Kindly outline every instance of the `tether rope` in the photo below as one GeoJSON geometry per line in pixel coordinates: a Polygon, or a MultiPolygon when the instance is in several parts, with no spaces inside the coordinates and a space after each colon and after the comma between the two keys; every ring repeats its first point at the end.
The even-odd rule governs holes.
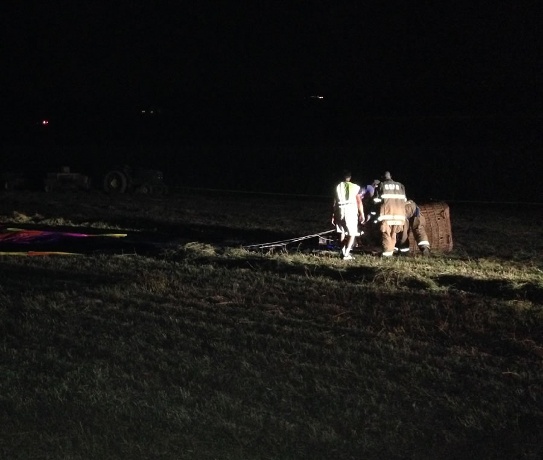
{"type": "Polygon", "coordinates": [[[290,239],[271,242],[258,244],[248,245],[242,247],[245,249],[262,249],[276,247],[280,246],[284,246],[290,243],[293,243],[320,236],[334,232],[336,231],[334,229],[322,232],[304,236],[290,239]]]}

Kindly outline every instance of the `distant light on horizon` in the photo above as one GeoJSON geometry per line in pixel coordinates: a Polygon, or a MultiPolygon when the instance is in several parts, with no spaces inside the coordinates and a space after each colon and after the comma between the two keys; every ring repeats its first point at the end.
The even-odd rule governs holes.
{"type": "Polygon", "coordinates": [[[49,121],[47,120],[42,120],[41,124],[44,126],[47,126],[49,123],[49,121]]]}
{"type": "Polygon", "coordinates": [[[310,97],[310,98],[315,99],[324,99],[324,96],[320,95],[313,95],[311,96],[310,97]]]}
{"type": "Polygon", "coordinates": [[[161,109],[159,108],[143,108],[141,109],[140,110],[140,114],[143,115],[149,116],[160,115],[161,113],[161,109]]]}

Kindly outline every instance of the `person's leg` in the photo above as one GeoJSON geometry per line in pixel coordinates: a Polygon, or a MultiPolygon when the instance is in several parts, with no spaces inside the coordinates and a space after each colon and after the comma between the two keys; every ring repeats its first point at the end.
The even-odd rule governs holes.
{"type": "Polygon", "coordinates": [[[395,240],[395,234],[393,234],[392,229],[389,225],[385,223],[385,225],[382,225],[381,233],[382,239],[382,257],[389,257],[393,256],[394,252],[395,240]]]}
{"type": "Polygon", "coordinates": [[[341,256],[342,258],[345,254],[346,249],[347,237],[345,231],[342,231],[340,235],[340,244],[341,256]]]}
{"type": "Polygon", "coordinates": [[[344,257],[347,258],[351,258],[350,252],[354,244],[355,240],[356,237],[354,235],[350,235],[346,237],[347,241],[347,244],[346,242],[344,257]]]}
{"type": "Polygon", "coordinates": [[[357,208],[353,207],[353,209],[349,208],[346,211],[345,223],[346,225],[346,235],[344,249],[343,257],[349,259],[353,258],[351,257],[350,252],[354,244],[356,237],[358,233],[358,212],[357,208]]]}
{"type": "Polygon", "coordinates": [[[430,255],[430,245],[427,234],[425,230],[425,220],[424,216],[420,215],[420,216],[415,218],[413,228],[414,235],[418,246],[423,255],[430,255]]]}
{"type": "Polygon", "coordinates": [[[344,220],[336,220],[336,229],[338,241],[340,249],[340,256],[343,257],[345,251],[346,235],[346,231],[345,224],[344,220]]]}
{"type": "Polygon", "coordinates": [[[393,232],[396,242],[394,251],[400,255],[408,255],[410,250],[410,242],[409,238],[412,228],[411,221],[406,219],[403,229],[397,226],[393,232]]]}
{"type": "Polygon", "coordinates": [[[391,232],[390,237],[393,244],[393,252],[396,247],[399,240],[400,240],[401,234],[398,233],[401,231],[395,224],[395,226],[391,226],[391,232]]]}
{"type": "Polygon", "coordinates": [[[381,254],[382,257],[390,257],[394,254],[394,250],[395,240],[392,239],[392,233],[393,229],[386,221],[382,221],[380,225],[382,253],[381,254]]]}

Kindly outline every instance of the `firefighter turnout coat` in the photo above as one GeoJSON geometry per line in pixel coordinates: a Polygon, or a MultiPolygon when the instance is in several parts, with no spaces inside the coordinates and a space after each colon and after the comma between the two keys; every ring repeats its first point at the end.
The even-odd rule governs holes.
{"type": "Polygon", "coordinates": [[[405,210],[406,196],[404,184],[391,180],[381,181],[379,185],[379,190],[380,206],[378,216],[378,220],[381,222],[386,222],[390,225],[398,225],[403,227],[406,216],[406,208],[405,210]]]}
{"type": "Polygon", "coordinates": [[[403,231],[406,219],[406,194],[404,185],[399,182],[389,179],[380,182],[378,195],[380,199],[380,204],[378,216],[382,239],[383,256],[389,256],[393,255],[396,242],[396,234],[403,231]]]}

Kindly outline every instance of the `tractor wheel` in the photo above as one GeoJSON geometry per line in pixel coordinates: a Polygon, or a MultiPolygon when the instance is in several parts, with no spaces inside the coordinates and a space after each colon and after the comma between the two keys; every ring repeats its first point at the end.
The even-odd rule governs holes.
{"type": "Polygon", "coordinates": [[[147,183],[144,183],[142,184],[136,188],[136,193],[139,194],[145,195],[149,195],[153,194],[153,188],[151,184],[147,183]]]}
{"type": "Polygon", "coordinates": [[[103,183],[104,191],[108,193],[125,193],[127,189],[127,179],[126,175],[122,172],[117,170],[114,170],[109,172],[105,175],[103,183]]]}

